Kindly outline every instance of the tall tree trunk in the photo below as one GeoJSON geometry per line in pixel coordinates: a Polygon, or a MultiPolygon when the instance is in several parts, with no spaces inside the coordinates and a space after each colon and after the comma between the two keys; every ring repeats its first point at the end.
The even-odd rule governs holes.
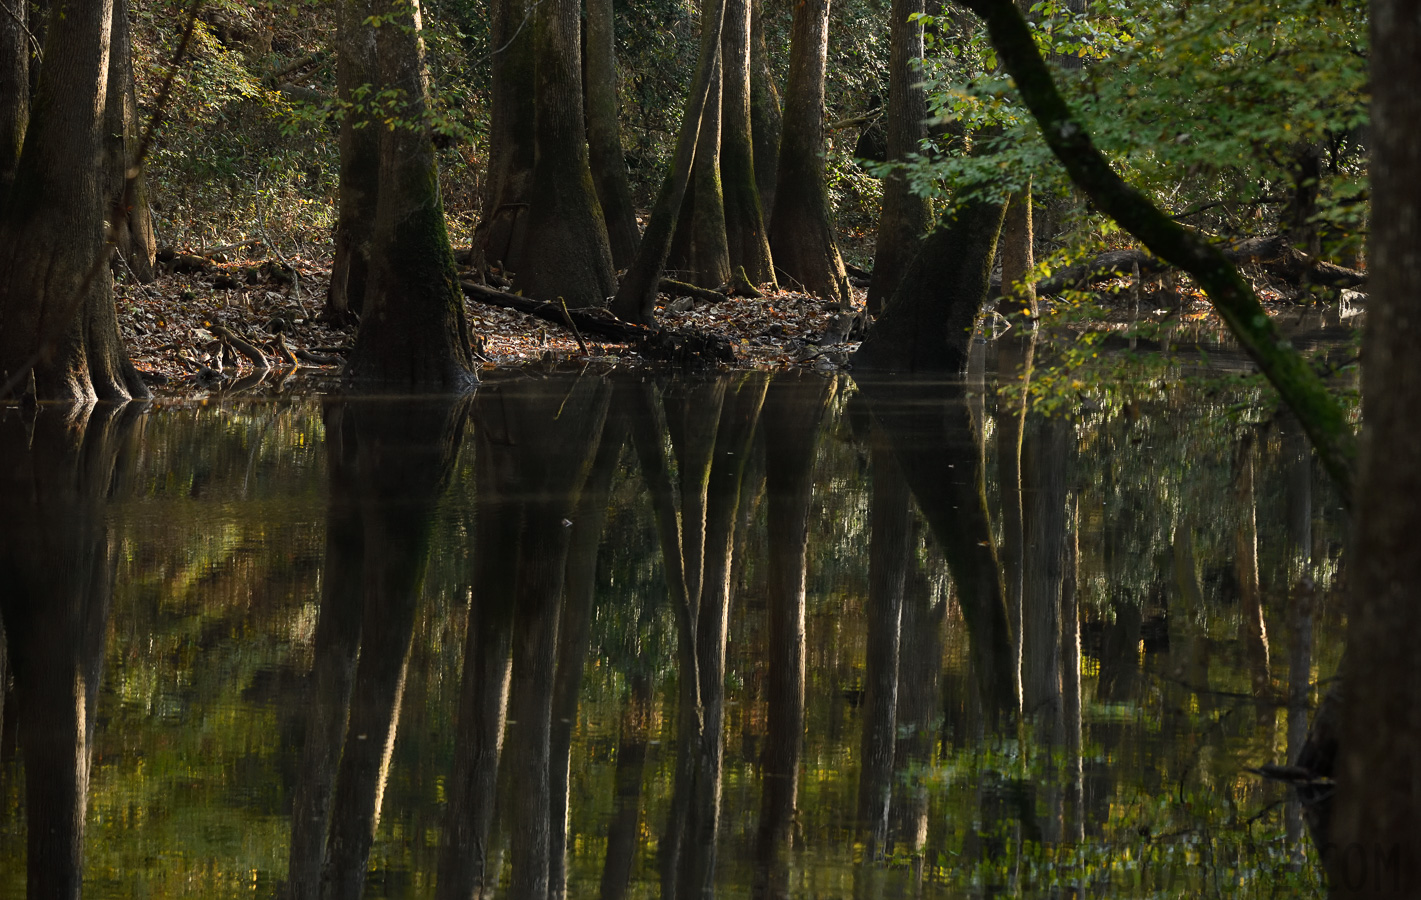
{"type": "Polygon", "coordinates": [[[340,165],[334,255],[325,312],[327,318],[339,322],[362,313],[370,265],[372,232],[377,210],[380,174],[380,128],[373,120],[370,93],[356,94],[359,89],[372,87],[378,80],[375,30],[365,24],[372,12],[373,0],[340,0],[337,10],[337,95],[343,106],[339,134],[340,165]]]}
{"type": "Polygon", "coordinates": [[[1261,720],[1271,720],[1275,714],[1271,681],[1269,644],[1261,589],[1259,583],[1255,491],[1254,487],[1255,447],[1254,435],[1247,433],[1241,442],[1235,457],[1234,496],[1242,511],[1234,536],[1234,572],[1239,594],[1239,638],[1251,671],[1252,691],[1258,702],[1257,710],[1261,720]]]}
{"type": "Polygon", "coordinates": [[[668,268],[679,272],[685,280],[711,289],[730,281],[731,274],[720,166],[721,115],[723,71],[722,53],[716,52],[705,110],[701,122],[691,180],[682,204],[667,263],[668,268]]]}
{"type": "Polygon", "coordinates": [[[769,219],[774,203],[782,122],[780,98],[771,69],[763,25],[763,0],[750,0],[751,32],[751,124],[756,182],[768,232],[769,219]]]}
{"type": "Polygon", "coordinates": [[[532,21],[537,5],[536,0],[495,0],[491,4],[490,45],[500,50],[492,58],[492,101],[490,119],[488,175],[481,220],[476,230],[474,249],[479,263],[497,265],[516,273],[523,264],[527,224],[527,212],[535,158],[535,113],[534,90],[536,67],[532,21]]]}
{"type": "MultiPolygon", "coordinates": [[[[122,197],[125,192],[125,184],[141,138],[132,60],[127,0],[115,0],[112,21],[109,74],[104,119],[107,179],[103,189],[106,198],[122,197]]],[[[115,248],[135,278],[142,283],[153,282],[156,244],[147,194],[146,180],[141,170],[133,174],[134,184],[127,192],[127,204],[111,213],[115,217],[115,248]]]]}
{"type": "MultiPolygon", "coordinates": [[[[920,142],[926,134],[927,102],[919,71],[924,54],[923,24],[914,18],[924,12],[923,0],[894,0],[890,13],[890,55],[888,77],[888,106],[885,125],[887,133],[887,161],[899,162],[918,150],[920,142]]],[[[912,192],[904,174],[893,170],[883,179],[883,197],[879,221],[872,278],[867,297],[868,313],[879,315],[895,291],[904,271],[915,255],[919,244],[933,222],[929,199],[912,192]]]]}
{"type": "Polygon", "coordinates": [[[1002,227],[1000,252],[1002,267],[1003,312],[1020,314],[1034,317],[1037,313],[1037,301],[1034,280],[1029,276],[1035,265],[1031,190],[1029,182],[1024,190],[1013,192],[1008,201],[1002,227]]]}
{"type": "Polygon", "coordinates": [[[1362,460],[1358,487],[1346,658],[1344,722],[1333,839],[1338,851],[1330,868],[1335,897],[1372,897],[1389,890],[1398,895],[1415,894],[1421,886],[1421,823],[1415,815],[1416,798],[1421,792],[1421,705],[1421,669],[1416,666],[1413,636],[1421,630],[1421,604],[1416,603],[1416,585],[1421,584],[1421,560],[1412,538],[1421,526],[1421,461],[1421,357],[1414,351],[1421,339],[1421,319],[1416,312],[1421,286],[1421,149],[1413,131],[1421,116],[1421,24],[1413,3],[1377,0],[1371,4],[1372,157],[1370,167],[1372,195],[1369,310],[1364,343],[1362,460]],[[1396,879],[1379,880],[1382,857],[1395,860],[1396,879]]]}
{"type": "Polygon", "coordinates": [[[718,62],[726,0],[703,0],[702,32],[698,64],[687,98],[681,126],[670,168],[659,190],[635,260],[623,279],[610,307],[614,314],[626,320],[650,324],[654,321],[659,282],[669,254],[676,224],[692,173],[702,121],[706,113],[718,62]]]}
{"type": "Polygon", "coordinates": [[[789,72],[770,232],[770,245],[776,267],[786,280],[827,301],[849,301],[847,278],[834,236],[824,171],[824,101],[830,0],[804,0],[794,6],[789,72]]]}
{"type": "Polygon", "coordinates": [[[580,4],[575,0],[541,0],[536,11],[535,161],[529,197],[526,243],[514,284],[528,296],[550,300],[562,299],[571,308],[602,306],[617,287],[606,225],[592,180],[585,129],[580,63],[580,4]]]}
{"type": "Polygon", "coordinates": [[[1022,469],[1022,450],[1027,414],[1030,403],[1028,390],[1033,367],[1035,344],[1034,338],[1011,335],[997,343],[998,401],[997,424],[997,464],[1002,510],[1002,541],[1000,554],[1010,622],[1013,636],[1013,655],[1019,672],[1021,668],[1023,594],[1025,581],[1024,550],[1026,539],[1024,515],[1022,469]]]}
{"type": "Polygon", "coordinates": [[[383,9],[389,20],[374,31],[381,89],[397,93],[401,123],[381,131],[378,210],[373,228],[365,310],[346,372],[357,379],[463,390],[474,382],[468,328],[446,225],[432,139],[425,117],[427,92],[418,1],[383,9]]]}
{"type": "Polygon", "coordinates": [[[112,248],[106,241],[103,114],[106,104],[113,8],[111,0],[70,0],[54,3],[46,43],[48,65],[43,65],[12,189],[0,210],[0,394],[6,384],[22,390],[32,373],[36,397],[42,400],[126,399],[147,396],[146,388],[129,361],[119,336],[107,260],[112,248]]]}
{"type": "Polygon", "coordinates": [[[606,226],[613,263],[617,269],[624,269],[632,264],[640,240],[620,135],[613,8],[613,0],[587,0],[585,21],[587,132],[591,173],[606,226]]]}
{"type": "Polygon", "coordinates": [[[751,0],[727,0],[722,41],[722,80],[720,160],[721,180],[724,198],[724,216],[730,268],[732,272],[741,267],[752,284],[775,283],[765,220],[765,212],[756,179],[756,161],[753,134],[753,104],[751,0]]]}

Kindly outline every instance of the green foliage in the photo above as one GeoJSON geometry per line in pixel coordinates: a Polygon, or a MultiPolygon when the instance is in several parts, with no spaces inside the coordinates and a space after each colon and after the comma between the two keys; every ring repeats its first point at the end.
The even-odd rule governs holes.
{"type": "MultiPolygon", "coordinates": [[[[1277,209],[1257,221],[1263,210],[1282,206],[1303,188],[1320,195],[1306,225],[1322,228],[1340,245],[1363,229],[1366,175],[1360,135],[1366,123],[1367,10],[1361,1],[1293,0],[1283,4],[1246,0],[1175,2],[1143,8],[1114,0],[1092,4],[1084,15],[1055,0],[1040,0],[1031,10],[1042,55],[1058,63],[1057,80],[1085,129],[1130,183],[1150,191],[1157,203],[1189,223],[1235,233],[1281,223],[1277,209]],[[1309,153],[1318,161],[1314,172],[1307,162],[1309,153]]],[[[1037,192],[1063,194],[1067,181],[1003,75],[980,26],[929,17],[936,35],[925,73],[936,117],[973,135],[972,153],[943,156],[922,154],[910,170],[918,191],[950,194],[958,202],[981,195],[999,199],[1034,178],[1037,192]]]]}

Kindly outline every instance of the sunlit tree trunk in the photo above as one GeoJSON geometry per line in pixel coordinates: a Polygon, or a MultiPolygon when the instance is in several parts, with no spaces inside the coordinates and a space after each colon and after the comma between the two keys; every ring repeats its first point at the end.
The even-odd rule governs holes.
{"type": "Polygon", "coordinates": [[[46,64],[42,67],[13,184],[0,213],[0,388],[23,391],[31,374],[38,400],[123,400],[148,394],[123,348],[114,309],[105,222],[109,210],[106,196],[104,113],[109,75],[113,5],[111,0],[68,0],[53,4],[46,42],[46,64]]]}
{"type": "Polygon", "coordinates": [[[847,278],[834,236],[825,178],[824,101],[830,0],[805,0],[794,5],[789,70],[770,230],[770,246],[776,267],[786,280],[827,301],[848,301],[847,278]]]}
{"type": "Polygon", "coordinates": [[[474,251],[482,263],[517,272],[523,263],[527,223],[527,210],[533,174],[535,150],[535,64],[533,19],[536,0],[495,0],[490,5],[490,45],[499,49],[491,61],[492,87],[489,132],[489,166],[481,220],[476,230],[474,251]]]}
{"type": "Polygon", "coordinates": [[[130,172],[141,138],[133,70],[129,21],[129,3],[124,0],[115,0],[110,47],[110,64],[104,120],[107,180],[102,190],[106,200],[126,196],[126,201],[110,213],[115,217],[115,249],[134,278],[142,283],[151,282],[155,276],[154,267],[156,243],[148,201],[146,180],[142,171],[130,172]],[[131,188],[124,183],[131,174],[133,181],[131,188]]]}
{"type": "Polygon", "coordinates": [[[767,227],[773,206],[776,182],[782,122],[780,98],[770,66],[769,55],[764,34],[762,0],[750,0],[751,26],[751,115],[756,181],[767,227]]]}
{"type": "Polygon", "coordinates": [[[361,325],[347,365],[347,374],[356,379],[462,390],[474,382],[469,333],[447,230],[431,133],[426,119],[427,93],[419,3],[400,0],[396,6],[380,10],[387,18],[374,32],[380,88],[395,93],[399,121],[380,131],[378,209],[371,234],[370,265],[361,325]]]}
{"type": "MultiPolygon", "coordinates": [[[[716,52],[706,105],[701,121],[691,179],[681,207],[667,265],[669,269],[679,272],[682,278],[705,287],[713,288],[729,281],[731,276],[720,162],[723,82],[723,53],[716,52]]],[[[729,0],[724,0],[728,10],[729,0]]]]}

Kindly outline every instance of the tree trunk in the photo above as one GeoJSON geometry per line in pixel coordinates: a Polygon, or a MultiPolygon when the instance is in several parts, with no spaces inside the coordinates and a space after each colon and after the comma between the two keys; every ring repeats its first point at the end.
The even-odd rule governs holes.
{"type": "Polygon", "coordinates": [[[618,89],[612,0],[588,0],[586,7],[585,42],[586,46],[585,71],[586,77],[587,133],[591,173],[607,230],[613,264],[618,269],[624,269],[632,264],[640,240],[620,135],[618,89]]]}
{"type": "Polygon", "coordinates": [[[340,166],[334,254],[325,314],[334,321],[346,321],[351,313],[362,314],[370,266],[372,231],[376,217],[380,175],[380,151],[381,129],[373,120],[370,94],[357,100],[356,91],[377,83],[376,32],[364,23],[372,11],[372,0],[340,0],[337,13],[337,90],[340,101],[347,105],[340,120],[339,141],[340,166]]]}
{"type": "Polygon", "coordinates": [[[1071,423],[1061,417],[1046,418],[1039,415],[1028,420],[1021,465],[1022,493],[1027,501],[1024,516],[1026,534],[1022,610],[1023,707],[1028,715],[1039,716],[1043,723],[1052,724],[1061,711],[1060,660],[1062,578],[1066,538],[1067,463],[1070,451],[1071,423]]]}
{"type": "Polygon", "coordinates": [[[1035,265],[1033,243],[1032,198],[1029,183],[1026,189],[1012,193],[1007,204],[1000,242],[1002,270],[1003,313],[1035,317],[1037,313],[1035,286],[1030,274],[1035,265]]]}
{"type": "Polygon", "coordinates": [[[706,0],[702,17],[702,35],[697,69],[686,101],[686,106],[671,165],[657,196],[635,260],[620,284],[611,306],[612,312],[620,318],[649,325],[653,323],[659,284],[669,253],[681,205],[691,178],[702,120],[706,112],[717,65],[726,0],[706,0]]]}
{"type": "Polygon", "coordinates": [[[603,306],[617,286],[606,225],[592,180],[585,127],[581,80],[579,6],[578,0],[541,0],[536,11],[535,162],[528,198],[526,243],[513,283],[527,296],[564,301],[571,309],[603,306]]]}
{"type": "MultiPolygon", "coordinates": [[[[141,138],[133,70],[127,1],[116,0],[113,9],[109,75],[104,119],[107,180],[103,190],[107,198],[124,196],[129,167],[133,164],[141,138]]],[[[119,217],[115,223],[115,248],[136,280],[143,284],[153,281],[156,246],[144,175],[141,170],[135,174],[132,188],[127,191],[127,205],[110,213],[119,217]]]]}
{"type": "Polygon", "coordinates": [[[722,82],[722,53],[716,52],[705,110],[702,116],[691,180],[681,206],[667,264],[668,269],[680,272],[683,279],[699,286],[710,288],[727,283],[731,277],[730,263],[720,165],[722,82]]]}
{"type": "Polygon", "coordinates": [[[768,232],[770,214],[773,209],[782,123],[780,99],[770,66],[769,55],[764,35],[762,0],[750,0],[751,32],[751,124],[756,182],[768,232]]]}
{"type": "Polygon", "coordinates": [[[30,373],[38,400],[126,399],[147,396],[147,390],[129,360],[119,337],[107,260],[112,248],[105,240],[104,126],[113,7],[109,0],[70,0],[54,5],[47,40],[48,65],[43,66],[12,189],[0,216],[0,395],[23,388],[30,373]]]}
{"type": "Polygon", "coordinates": [[[426,85],[418,3],[399,4],[386,26],[374,29],[381,88],[395,91],[401,99],[400,124],[382,130],[380,137],[380,174],[377,213],[373,228],[365,311],[347,366],[347,374],[356,379],[463,390],[474,382],[467,322],[446,226],[433,146],[426,119],[426,85]]]}
{"type": "Polygon", "coordinates": [[[929,372],[958,375],[965,371],[972,334],[980,308],[985,301],[1003,214],[1002,205],[975,201],[962,208],[951,222],[941,223],[924,241],[893,296],[853,358],[855,369],[904,373],[929,372]]]}
{"type": "Polygon", "coordinates": [[[489,165],[482,217],[475,234],[474,249],[480,264],[492,264],[517,273],[523,262],[527,223],[527,211],[535,158],[535,112],[534,91],[535,75],[534,28],[530,26],[536,5],[535,0],[495,0],[491,5],[490,45],[500,50],[492,58],[492,104],[490,113],[489,165]]]}
{"type": "Polygon", "coordinates": [[[757,285],[775,283],[765,220],[765,211],[756,180],[756,161],[753,136],[753,105],[751,0],[727,0],[722,41],[722,80],[720,166],[730,272],[743,267],[750,282],[757,285]]]}
{"type": "Polygon", "coordinates": [[[29,37],[28,18],[29,2],[8,4],[0,17],[0,209],[2,211],[18,165],[29,115],[29,90],[31,45],[29,37]]]}
{"type": "MultiPolygon", "coordinates": [[[[920,142],[926,134],[927,102],[919,71],[924,54],[923,24],[911,17],[924,13],[923,0],[894,0],[890,14],[890,56],[888,78],[888,105],[886,120],[888,162],[899,162],[918,150],[920,142]]],[[[868,313],[878,316],[892,296],[932,222],[930,200],[912,192],[904,174],[894,171],[883,178],[883,194],[874,259],[873,276],[868,292],[868,313]]]]}
{"type": "Polygon", "coordinates": [[[643,776],[647,757],[651,711],[651,685],[649,676],[643,673],[629,675],[629,696],[623,711],[614,778],[615,790],[613,810],[607,833],[607,849],[601,881],[600,900],[622,900],[626,897],[639,836],[643,776]]]}
{"type": "Polygon", "coordinates": [[[1421,409],[1421,356],[1414,351],[1421,339],[1421,318],[1415,313],[1421,293],[1421,146],[1414,138],[1415,123],[1421,120],[1421,24],[1413,3],[1377,0],[1371,4],[1371,83],[1372,87],[1370,297],[1364,344],[1362,459],[1357,498],[1344,688],[1344,724],[1332,837],[1336,850],[1329,868],[1335,896],[1414,895],[1421,886],[1421,822],[1414,813],[1421,789],[1421,670],[1415,663],[1414,635],[1421,631],[1421,605],[1416,602],[1416,585],[1421,584],[1421,558],[1412,539],[1421,525],[1421,409]]]}
{"type": "Polygon", "coordinates": [[[770,230],[770,245],[776,267],[786,280],[827,301],[849,301],[847,277],[834,237],[824,171],[824,93],[828,40],[829,0],[804,0],[794,6],[789,75],[770,230]]]}

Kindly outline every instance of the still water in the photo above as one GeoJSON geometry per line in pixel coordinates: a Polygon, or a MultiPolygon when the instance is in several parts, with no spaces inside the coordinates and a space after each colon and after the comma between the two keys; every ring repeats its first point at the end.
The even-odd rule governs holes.
{"type": "Polygon", "coordinates": [[[1148,382],[1130,391],[1072,386],[1069,415],[1028,414],[1006,378],[971,383],[881,383],[805,373],[747,373],[702,380],[631,375],[492,376],[470,398],[272,396],[88,411],[0,409],[0,577],[9,676],[0,716],[0,895],[124,897],[690,897],[1291,896],[1320,890],[1298,810],[1287,794],[1247,770],[1290,757],[1340,652],[1342,513],[1295,427],[1252,386],[1148,382]]]}

